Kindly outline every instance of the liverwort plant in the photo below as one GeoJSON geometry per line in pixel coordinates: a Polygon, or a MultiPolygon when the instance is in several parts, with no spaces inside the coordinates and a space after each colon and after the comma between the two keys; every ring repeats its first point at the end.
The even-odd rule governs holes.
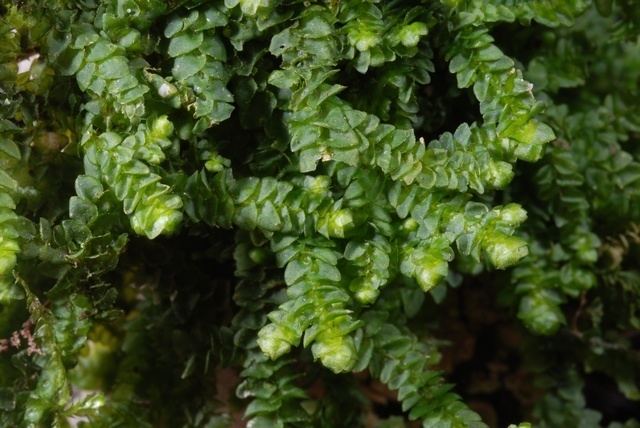
{"type": "MultiPolygon", "coordinates": [[[[525,341],[517,361],[533,378],[534,401],[523,405],[520,417],[543,427],[632,427],[639,422],[611,419],[605,410],[589,408],[583,392],[587,372],[608,375],[626,400],[639,400],[640,243],[640,4],[629,0],[388,0],[0,0],[0,425],[10,427],[382,427],[481,427],[520,421],[494,416],[447,380],[446,341],[455,342],[447,301],[478,287],[525,341]],[[372,384],[400,405],[394,417],[376,411],[372,384]]],[[[463,324],[473,318],[461,307],[454,315],[463,324]]]]}

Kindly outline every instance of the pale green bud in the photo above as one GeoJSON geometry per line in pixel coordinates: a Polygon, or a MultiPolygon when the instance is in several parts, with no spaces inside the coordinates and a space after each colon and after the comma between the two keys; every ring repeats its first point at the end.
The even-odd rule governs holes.
{"type": "Polygon", "coordinates": [[[500,213],[500,219],[509,225],[516,226],[522,224],[526,220],[527,216],[527,212],[519,205],[514,203],[509,204],[501,208],[500,213]]]}
{"type": "Polygon", "coordinates": [[[372,303],[376,299],[379,294],[378,290],[371,288],[361,288],[355,292],[355,297],[359,302],[363,304],[367,304],[372,303]]]}
{"type": "Polygon", "coordinates": [[[360,303],[365,304],[372,303],[376,299],[379,294],[379,292],[372,278],[365,277],[361,278],[358,278],[352,281],[350,285],[350,289],[354,294],[355,297],[360,303]]]}
{"type": "Polygon", "coordinates": [[[490,163],[488,172],[490,184],[495,188],[504,188],[512,179],[514,174],[513,169],[511,164],[503,161],[491,161],[490,163]]]}
{"type": "Polygon", "coordinates": [[[173,132],[174,128],[172,123],[171,123],[166,115],[162,115],[153,122],[150,135],[152,139],[165,139],[170,136],[173,132]]]}
{"type": "Polygon", "coordinates": [[[345,372],[351,370],[356,361],[357,356],[355,346],[351,337],[339,336],[330,336],[322,335],[322,337],[318,337],[312,348],[312,352],[315,358],[320,359],[321,363],[335,373],[345,372]]]}
{"type": "Polygon", "coordinates": [[[417,221],[416,220],[412,218],[408,218],[403,222],[401,227],[404,232],[409,233],[418,229],[419,225],[417,221]]]}
{"type": "Polygon", "coordinates": [[[174,96],[177,92],[177,88],[172,84],[167,82],[163,82],[158,88],[157,91],[158,95],[162,98],[168,98],[174,96]]]}
{"type": "Polygon", "coordinates": [[[338,211],[332,212],[327,220],[327,229],[329,236],[342,238],[353,226],[354,222],[353,216],[350,210],[346,209],[339,209],[338,211]]]}
{"type": "Polygon", "coordinates": [[[426,292],[428,291],[440,283],[448,274],[448,262],[431,254],[427,254],[421,259],[419,264],[416,268],[415,274],[415,278],[422,290],[426,292]]]}
{"type": "MultiPolygon", "coordinates": [[[[168,207],[162,204],[158,204],[152,208],[139,210],[135,212],[131,219],[131,226],[137,234],[146,235],[149,239],[153,239],[162,234],[169,234],[175,231],[182,221],[182,213],[176,209],[171,209],[174,207],[168,207]]],[[[177,197],[167,201],[167,204],[177,205],[177,197]]],[[[179,205],[181,206],[181,200],[179,205]]]]}
{"type": "Polygon", "coordinates": [[[565,318],[558,304],[553,298],[542,293],[535,293],[526,296],[521,300],[518,313],[518,316],[528,328],[539,334],[548,335],[554,334],[565,322],[565,318]]]}
{"type": "Polygon", "coordinates": [[[291,348],[291,344],[287,340],[285,332],[275,324],[271,323],[264,326],[258,333],[257,343],[261,350],[265,354],[271,359],[275,359],[289,352],[291,348]]]}
{"type": "Polygon", "coordinates": [[[517,237],[500,234],[496,234],[487,239],[488,242],[485,245],[485,250],[489,260],[497,269],[503,269],[517,262],[528,254],[528,249],[525,241],[517,237]]]}
{"type": "Polygon", "coordinates": [[[348,32],[349,42],[355,46],[357,50],[363,52],[368,50],[372,47],[376,45],[380,42],[379,36],[375,33],[369,30],[366,25],[362,24],[357,27],[352,29],[348,32]]]}
{"type": "Polygon", "coordinates": [[[420,37],[424,36],[428,33],[428,29],[426,24],[422,22],[415,22],[408,25],[403,26],[401,30],[399,31],[398,36],[400,43],[407,47],[414,47],[420,42],[420,37]]]}

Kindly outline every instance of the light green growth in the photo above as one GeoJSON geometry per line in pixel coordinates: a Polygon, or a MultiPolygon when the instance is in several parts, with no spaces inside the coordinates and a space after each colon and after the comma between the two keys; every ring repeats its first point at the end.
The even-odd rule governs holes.
{"type": "Polygon", "coordinates": [[[91,137],[83,143],[87,157],[98,169],[98,175],[103,183],[110,188],[115,196],[122,204],[123,212],[130,217],[131,226],[135,232],[152,239],[160,235],[174,232],[181,223],[183,203],[179,196],[172,193],[168,185],[161,183],[161,177],[152,171],[152,167],[162,162],[166,158],[162,149],[171,145],[170,137],[173,127],[166,117],[160,117],[154,121],[149,129],[144,125],[139,125],[137,132],[123,139],[120,135],[110,132],[91,137]]]}
{"type": "Polygon", "coordinates": [[[272,358],[277,358],[289,351],[292,346],[298,346],[302,338],[304,347],[311,345],[313,356],[328,368],[337,373],[350,370],[356,362],[356,350],[354,340],[349,334],[360,326],[360,322],[354,319],[346,306],[349,300],[349,294],[340,286],[341,274],[336,267],[339,255],[325,242],[297,242],[287,237],[281,237],[271,246],[278,256],[280,264],[286,264],[285,275],[289,299],[268,315],[271,323],[260,329],[258,343],[262,350],[272,358]]]}
{"type": "MultiPolygon", "coordinates": [[[[486,427],[444,379],[470,370],[470,382],[460,385],[460,394],[490,401],[508,389],[530,421],[511,428],[597,426],[611,417],[588,408],[584,393],[599,376],[608,376],[630,403],[639,398],[636,338],[640,325],[640,150],[640,3],[629,0],[401,0],[221,0],[213,3],[200,0],[0,0],[0,427],[218,427],[243,425],[254,428],[400,426],[408,419],[426,427],[486,427]],[[405,415],[383,420],[372,397],[382,383],[393,393],[383,393],[391,409],[398,403],[405,415]],[[475,375],[479,355],[491,370],[489,386],[475,375]]],[[[634,427],[634,421],[618,421],[608,428],[634,427]]]]}

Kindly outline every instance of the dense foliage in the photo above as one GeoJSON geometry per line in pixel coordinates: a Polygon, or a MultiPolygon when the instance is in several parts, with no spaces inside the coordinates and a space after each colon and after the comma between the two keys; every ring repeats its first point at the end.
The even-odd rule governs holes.
{"type": "Polygon", "coordinates": [[[483,427],[530,421],[538,427],[639,427],[640,371],[640,2],[617,0],[0,0],[0,427],[232,427],[405,427],[483,427]],[[478,390],[506,393],[512,401],[478,400],[478,390]],[[463,370],[486,379],[470,385],[463,370]],[[611,394],[594,394],[604,384],[611,394]]]}

